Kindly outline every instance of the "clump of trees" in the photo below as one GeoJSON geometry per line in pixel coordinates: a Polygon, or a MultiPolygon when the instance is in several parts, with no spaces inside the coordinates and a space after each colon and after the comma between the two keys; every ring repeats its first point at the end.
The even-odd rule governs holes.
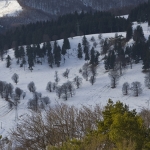
{"type": "Polygon", "coordinates": [[[65,100],[68,100],[69,97],[73,97],[74,94],[75,96],[75,90],[73,82],[69,81],[67,81],[67,82],[61,85],[62,86],[57,86],[56,89],[56,96],[57,94],[58,98],[62,98],[61,97],[65,100]]]}
{"type": "Polygon", "coordinates": [[[138,97],[142,92],[143,91],[141,86],[142,86],[140,82],[136,81],[131,83],[131,88],[128,82],[125,82],[122,87],[122,91],[123,95],[128,95],[129,93],[130,92],[131,92],[133,96],[138,97]]]}

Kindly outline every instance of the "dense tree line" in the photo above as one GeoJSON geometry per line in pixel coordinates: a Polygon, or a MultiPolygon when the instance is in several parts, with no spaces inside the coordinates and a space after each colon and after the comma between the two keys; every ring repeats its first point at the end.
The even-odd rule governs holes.
{"type": "Polygon", "coordinates": [[[64,0],[65,1],[57,0],[58,1],[50,0],[19,0],[20,4],[24,6],[24,5],[27,6],[32,7],[36,9],[41,10],[47,13],[52,14],[62,15],[62,14],[74,12],[76,9],[76,11],[87,10],[91,9],[96,10],[106,11],[113,9],[123,8],[129,6],[134,6],[142,2],[147,1],[145,0],[131,0],[133,1],[127,0],[98,0],[100,1],[94,0],[68,0],[70,1],[64,0]]]}
{"type": "Polygon", "coordinates": [[[81,35],[86,34],[91,34],[103,32],[103,33],[116,32],[121,31],[125,31],[129,22],[125,19],[116,17],[110,13],[106,12],[93,12],[95,13],[90,12],[85,13],[83,11],[79,14],[76,12],[72,14],[68,14],[63,16],[61,16],[56,20],[41,22],[31,23],[27,25],[23,25],[19,27],[12,29],[8,30],[5,34],[0,34],[0,50],[2,51],[11,47],[15,47],[17,45],[22,45],[37,44],[42,42],[46,42],[52,40],[56,41],[55,40],[77,35],[77,33],[81,35]],[[76,29],[79,24],[79,28],[78,30],[76,29]],[[78,25],[77,24],[78,21],[78,25]]]}
{"type": "Polygon", "coordinates": [[[148,2],[141,4],[132,10],[129,15],[129,18],[131,22],[135,21],[142,22],[148,21],[150,25],[150,0],[148,0],[148,2]]]}

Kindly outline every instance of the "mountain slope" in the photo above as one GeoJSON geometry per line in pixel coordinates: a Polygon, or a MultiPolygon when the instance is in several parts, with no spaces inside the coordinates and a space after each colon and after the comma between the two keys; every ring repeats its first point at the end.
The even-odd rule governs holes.
{"type": "Polygon", "coordinates": [[[0,17],[7,16],[18,16],[19,12],[23,10],[22,8],[17,1],[18,0],[1,0],[0,3],[0,17]]]}
{"type": "Polygon", "coordinates": [[[148,0],[131,0],[133,1],[127,0],[98,0],[100,1],[96,0],[62,0],[64,1],[58,0],[56,1],[52,0],[46,1],[48,0],[17,0],[19,1],[21,5],[25,5],[28,6],[41,10],[50,14],[54,14],[61,15],[66,13],[70,13],[76,11],[87,10],[91,10],[106,11],[114,9],[119,9],[125,7],[131,6],[135,6],[139,4],[140,3],[146,2],[148,0]]]}
{"type": "MultiPolygon", "coordinates": [[[[128,66],[123,75],[120,79],[117,88],[112,89],[110,83],[110,78],[108,77],[108,73],[104,68],[103,56],[99,57],[100,63],[97,72],[96,83],[93,85],[90,84],[90,82],[83,79],[83,83],[80,89],[76,89],[76,94],[71,98],[66,101],[58,98],[55,92],[50,93],[46,91],[46,86],[49,81],[54,82],[55,71],[57,71],[60,79],[58,85],[61,85],[69,80],[72,81],[76,76],[83,77],[79,72],[79,70],[83,65],[85,63],[84,59],[79,60],[77,57],[77,49],[78,43],[82,41],[82,36],[77,36],[79,37],[69,38],[71,49],[67,51],[66,59],[65,64],[62,60],[60,67],[54,67],[53,69],[49,67],[45,59],[42,62],[44,63],[41,65],[35,65],[33,72],[30,71],[26,65],[25,71],[16,64],[16,60],[14,56],[14,52],[11,48],[8,53],[12,59],[12,64],[10,68],[6,68],[6,62],[2,61],[0,64],[0,70],[2,70],[0,76],[0,81],[6,81],[13,84],[14,88],[17,87],[21,88],[26,94],[25,100],[22,97],[18,106],[18,112],[19,120],[26,113],[30,113],[27,105],[28,101],[32,98],[32,93],[28,92],[27,84],[32,81],[34,82],[38,92],[42,92],[42,96],[49,96],[51,101],[51,106],[61,102],[78,107],[83,105],[92,106],[99,103],[103,106],[106,104],[108,99],[110,98],[114,101],[120,100],[130,106],[131,109],[135,109],[139,110],[143,107],[147,107],[147,102],[149,102],[149,90],[144,85],[144,78],[145,74],[142,71],[142,63],[137,64],[133,64],[133,70],[128,66]],[[138,97],[134,97],[131,92],[127,97],[122,94],[122,83],[127,82],[130,84],[135,81],[139,81],[142,85],[143,93],[138,97]],[[14,73],[17,73],[19,76],[19,82],[16,86],[13,82],[11,78],[14,73]],[[63,72],[68,68],[70,71],[69,78],[67,79],[62,76],[63,72]]],[[[11,127],[15,126],[17,122],[15,120],[15,109],[9,109],[8,102],[0,98],[0,122],[2,122],[2,129],[0,129],[0,134],[6,136],[11,127]]],[[[90,40],[93,35],[97,43],[101,43],[98,38],[98,34],[90,35],[86,36],[90,43],[90,49],[94,43],[90,40]]],[[[148,23],[143,23],[145,24],[141,24],[143,28],[146,39],[150,35],[150,31],[147,31],[148,23]]],[[[102,34],[102,39],[114,37],[116,33],[108,33],[106,34],[102,34]]],[[[101,52],[101,45],[98,44],[96,48],[97,51],[101,52]]],[[[62,47],[63,40],[59,40],[58,43],[62,47]]],[[[124,36],[127,34],[124,32],[117,34],[124,36]]],[[[128,44],[129,45],[133,44],[133,40],[130,40],[128,44]]],[[[135,22],[132,28],[135,28],[138,24],[135,22]]]]}

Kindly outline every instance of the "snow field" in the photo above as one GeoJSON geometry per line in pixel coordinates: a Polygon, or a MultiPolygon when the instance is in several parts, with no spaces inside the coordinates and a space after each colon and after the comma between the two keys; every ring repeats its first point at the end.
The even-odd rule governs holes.
{"type": "Polygon", "coordinates": [[[22,11],[22,8],[17,1],[18,0],[4,0],[0,1],[0,17],[9,16],[17,16],[20,11],[22,11]]]}

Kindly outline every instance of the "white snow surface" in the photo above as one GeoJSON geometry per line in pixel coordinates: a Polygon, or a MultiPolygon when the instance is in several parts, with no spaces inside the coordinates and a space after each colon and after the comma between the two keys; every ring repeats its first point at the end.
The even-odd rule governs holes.
{"type": "MultiPolygon", "coordinates": [[[[34,82],[38,92],[42,92],[42,96],[49,96],[51,101],[51,106],[55,105],[57,102],[75,106],[79,107],[83,105],[89,106],[93,106],[96,104],[100,104],[103,106],[105,106],[109,98],[115,102],[119,100],[125,104],[129,105],[130,109],[137,109],[137,111],[144,107],[148,107],[148,102],[150,99],[150,91],[145,87],[144,83],[144,79],[145,75],[142,71],[142,63],[137,64],[133,64],[133,69],[130,69],[130,66],[125,70],[124,75],[120,78],[119,83],[115,89],[111,89],[110,84],[110,78],[108,77],[108,73],[104,68],[103,56],[100,56],[100,63],[97,72],[96,83],[92,86],[89,81],[85,81],[83,78],[83,85],[78,89],[76,89],[76,95],[66,101],[62,99],[58,99],[55,92],[50,93],[46,91],[46,86],[49,81],[54,82],[54,77],[55,71],[57,71],[60,79],[59,85],[61,85],[67,81],[72,81],[76,75],[83,77],[79,72],[79,70],[83,65],[85,63],[84,59],[80,60],[77,57],[77,47],[79,42],[82,43],[82,36],[78,36],[73,38],[69,38],[71,48],[68,52],[65,64],[62,60],[60,67],[54,67],[53,69],[49,67],[46,61],[41,65],[35,65],[33,72],[32,72],[26,67],[25,71],[16,64],[16,60],[14,57],[14,52],[11,48],[8,52],[12,59],[12,64],[10,69],[6,68],[6,60],[0,62],[0,80],[9,83],[13,83],[14,89],[18,87],[25,91],[26,95],[25,99],[21,99],[19,105],[18,109],[18,113],[19,119],[27,113],[30,113],[30,111],[27,107],[27,103],[30,98],[32,98],[32,94],[27,90],[27,84],[32,81],[34,82]],[[122,86],[124,82],[133,83],[131,82],[138,81],[142,84],[143,93],[138,97],[134,97],[131,93],[127,96],[122,95],[122,86]],[[17,73],[19,76],[19,82],[16,86],[11,78],[14,73],[17,73]],[[67,79],[62,76],[62,74],[67,68],[71,70],[70,71],[69,78],[67,79]]],[[[15,111],[13,108],[12,110],[8,109],[8,105],[6,101],[0,98],[0,123],[2,124],[2,128],[0,128],[0,135],[7,136],[10,129],[16,125],[15,118],[15,111]]],[[[147,29],[148,25],[149,24],[145,23],[141,24],[143,28],[146,39],[150,34],[150,33],[147,29]]],[[[86,36],[90,43],[92,48],[92,43],[90,40],[92,36],[94,36],[97,42],[99,44],[98,34],[94,34],[94,35],[88,35],[86,36]]],[[[114,37],[116,33],[109,33],[105,34],[101,34],[103,39],[111,37],[114,37]]],[[[101,46],[98,44],[95,50],[101,51],[101,46]]],[[[127,34],[125,32],[121,32],[117,34],[124,36],[127,34]]],[[[63,40],[59,40],[58,43],[62,47],[63,40]]],[[[130,40],[128,44],[132,44],[134,40],[130,40]]],[[[133,26],[139,25],[135,22],[133,26]]]]}
{"type": "Polygon", "coordinates": [[[0,17],[7,16],[16,16],[20,13],[19,12],[23,10],[22,8],[17,1],[18,0],[3,0],[1,1],[0,2],[0,17]]]}
{"type": "Polygon", "coordinates": [[[124,15],[120,16],[116,16],[119,17],[123,18],[128,19],[128,16],[130,15],[124,15]]]}

